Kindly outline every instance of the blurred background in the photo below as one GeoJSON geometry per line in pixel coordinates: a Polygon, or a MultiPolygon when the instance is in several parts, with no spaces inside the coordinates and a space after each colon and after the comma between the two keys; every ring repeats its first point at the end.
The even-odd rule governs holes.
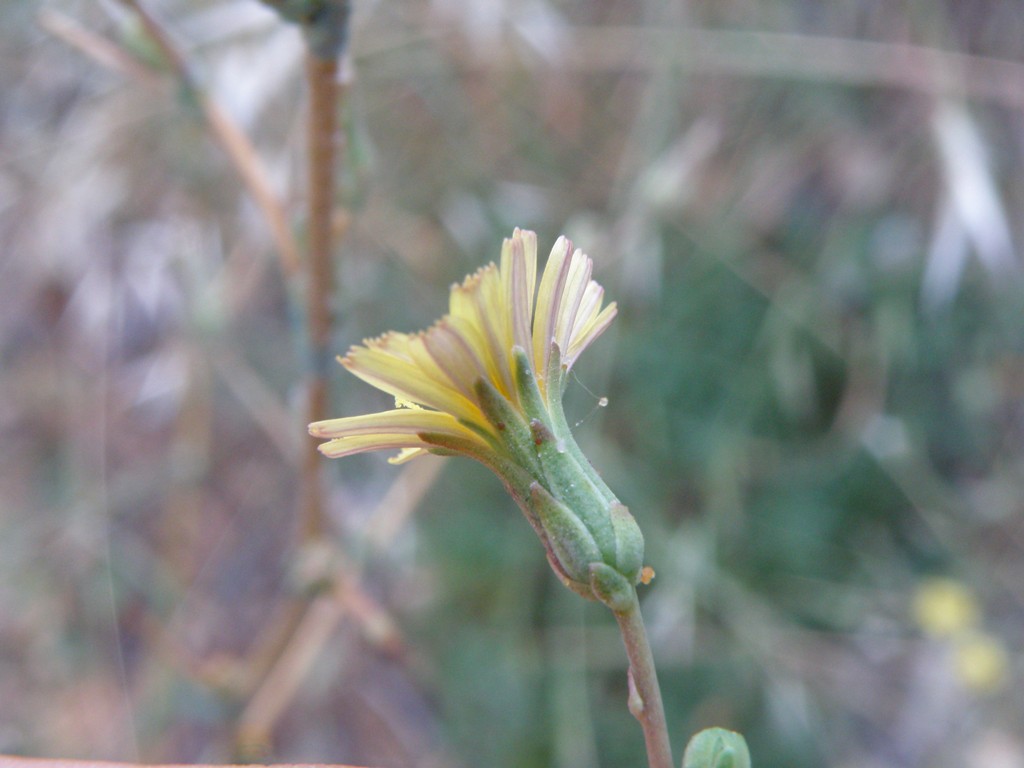
{"type": "MultiPolygon", "coordinates": [[[[416,331],[446,311],[448,286],[496,256],[514,225],[537,230],[544,253],[563,231],[590,254],[620,317],[579,363],[566,400],[584,450],[641,523],[657,578],[641,591],[677,752],[695,729],[718,724],[745,732],[758,766],[873,768],[880,766],[1024,767],[1021,639],[1024,635],[1024,226],[1024,17],[1016,0],[820,3],[791,0],[482,0],[358,1],[345,65],[338,212],[335,352],[389,329],[416,331]]],[[[302,381],[308,366],[302,279],[282,258],[271,227],[196,104],[129,8],[111,0],[4,0],[0,57],[0,753],[150,761],[331,761],[392,768],[592,768],[642,764],[642,733],[626,709],[625,654],[611,616],[558,585],[532,532],[494,478],[468,460],[431,458],[394,468],[379,454],[323,463],[329,503],[324,536],[304,535],[299,519],[302,381]]],[[[148,5],[214,103],[249,137],[300,245],[304,236],[304,95],[301,36],[254,0],[152,0],[148,5]]],[[[387,398],[336,367],[331,367],[332,413],[350,415],[388,407],[387,398]]]]}

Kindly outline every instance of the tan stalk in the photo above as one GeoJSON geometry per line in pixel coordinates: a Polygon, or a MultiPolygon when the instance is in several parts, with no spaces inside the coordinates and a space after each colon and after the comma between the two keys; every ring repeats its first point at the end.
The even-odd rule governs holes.
{"type": "MultiPolygon", "coordinates": [[[[308,139],[308,259],[305,270],[308,330],[311,364],[308,375],[306,424],[328,418],[328,377],[332,323],[331,301],[334,290],[334,268],[332,247],[337,116],[341,92],[337,81],[338,63],[334,58],[323,59],[307,51],[305,65],[309,102],[308,139]]],[[[304,541],[309,541],[324,534],[323,492],[321,478],[322,459],[313,440],[305,440],[302,470],[303,506],[302,520],[304,541]]]]}

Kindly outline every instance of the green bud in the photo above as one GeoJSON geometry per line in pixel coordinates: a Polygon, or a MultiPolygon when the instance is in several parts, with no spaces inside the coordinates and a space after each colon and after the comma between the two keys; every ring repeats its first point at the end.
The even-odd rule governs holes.
{"type": "Polygon", "coordinates": [[[609,504],[598,491],[566,447],[566,441],[555,436],[543,421],[535,418],[529,423],[536,452],[543,474],[544,484],[556,498],[571,509],[591,533],[602,554],[601,560],[611,563],[615,562],[616,547],[614,531],[611,522],[609,504]]]}
{"type": "Polygon", "coordinates": [[[633,587],[640,579],[644,547],[643,537],[629,510],[616,499],[581,452],[561,410],[561,386],[564,378],[558,346],[553,344],[546,376],[547,399],[542,395],[530,361],[523,348],[513,347],[515,404],[484,379],[476,381],[474,394],[491,427],[498,432],[499,447],[492,436],[486,439],[534,478],[523,506],[548,549],[549,560],[562,581],[573,590],[606,603],[614,610],[623,610],[633,599],[633,587]]]}
{"type": "Polygon", "coordinates": [[[539,520],[546,536],[547,541],[562,570],[571,580],[585,584],[589,581],[589,564],[601,561],[601,554],[591,533],[570,508],[560,502],[538,483],[534,482],[530,487],[531,507],[539,520]]]}
{"type": "Polygon", "coordinates": [[[596,562],[589,566],[591,588],[595,597],[613,611],[618,612],[624,611],[635,605],[635,593],[634,584],[612,567],[604,563],[596,562]]]}
{"type": "Polygon", "coordinates": [[[751,768],[751,758],[746,741],[741,734],[717,727],[703,730],[692,737],[686,748],[683,760],[683,768],[751,768]]]}

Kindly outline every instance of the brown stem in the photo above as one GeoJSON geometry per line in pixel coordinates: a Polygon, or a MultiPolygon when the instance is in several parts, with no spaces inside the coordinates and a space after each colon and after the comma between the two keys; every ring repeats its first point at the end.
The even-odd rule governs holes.
{"type": "MultiPolygon", "coordinates": [[[[321,58],[306,50],[305,73],[309,100],[307,134],[308,249],[303,271],[306,293],[307,331],[310,356],[306,384],[306,408],[303,417],[303,436],[305,424],[326,419],[329,415],[328,374],[332,325],[331,299],[334,292],[333,227],[337,116],[340,97],[337,60],[321,58]]],[[[284,690],[269,696],[265,693],[268,680],[278,680],[294,667],[296,654],[308,645],[303,627],[320,611],[320,602],[305,599],[285,605],[279,623],[274,623],[252,658],[258,669],[254,677],[253,696],[239,724],[236,747],[246,760],[253,759],[252,748],[268,741],[269,732],[282,708],[290,699],[290,690],[284,690]]],[[[321,469],[324,464],[315,440],[302,440],[300,491],[301,542],[306,545],[316,542],[325,532],[324,496],[321,469]]],[[[319,633],[322,624],[313,623],[319,633]]]]}
{"type": "MultiPolygon", "coordinates": [[[[306,274],[307,316],[311,361],[307,392],[307,423],[328,418],[328,392],[327,369],[332,325],[331,302],[333,291],[332,224],[337,118],[337,111],[340,92],[337,83],[338,64],[335,58],[323,59],[307,52],[305,66],[309,98],[308,144],[309,248],[306,274]]],[[[322,462],[314,440],[305,441],[302,482],[303,490],[303,539],[308,541],[323,534],[323,497],[320,476],[322,462]]]]}
{"type": "Polygon", "coordinates": [[[629,709],[640,723],[645,737],[649,768],[673,768],[671,749],[659,684],[650,647],[635,590],[630,607],[615,613],[626,648],[630,664],[629,709]]]}

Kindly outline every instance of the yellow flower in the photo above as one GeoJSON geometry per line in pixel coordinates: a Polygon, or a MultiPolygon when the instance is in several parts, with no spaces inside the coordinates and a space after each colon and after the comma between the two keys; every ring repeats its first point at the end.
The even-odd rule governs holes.
{"type": "Polygon", "coordinates": [[[962,683],[971,690],[980,693],[992,692],[1004,684],[1008,679],[1009,661],[1007,652],[1003,644],[996,638],[986,633],[977,631],[969,631],[956,638],[954,660],[956,672],[962,683]]]}
{"type": "Polygon", "coordinates": [[[614,303],[602,308],[603,288],[590,278],[593,261],[563,236],[555,243],[543,274],[535,308],[534,299],[537,268],[536,234],[518,229],[503,244],[500,267],[491,263],[451,288],[449,313],[425,332],[410,334],[392,332],[352,347],[341,362],[353,374],[396,398],[397,409],[369,415],[328,420],[309,425],[311,435],[330,439],[319,447],[326,456],[334,458],[380,449],[402,449],[392,462],[402,462],[439,448],[437,436],[451,438],[450,445],[462,445],[471,456],[487,455],[501,437],[499,428],[490,423],[481,406],[478,381],[483,380],[521,411],[523,407],[516,382],[521,373],[514,349],[523,350],[542,397],[549,406],[553,397],[560,399],[562,379],[583,350],[607,328],[617,311],[614,303]],[[552,367],[552,355],[561,363],[552,367]]]}
{"type": "Polygon", "coordinates": [[[311,423],[310,434],[327,440],[319,449],[331,458],[381,449],[399,449],[391,461],[398,464],[425,453],[468,456],[485,464],[499,476],[544,543],[553,568],[568,587],[615,608],[641,577],[643,538],[631,515],[609,490],[577,446],[560,404],[568,372],[583,351],[607,328],[617,312],[614,303],[603,306],[603,288],[591,278],[593,261],[563,236],[555,242],[538,285],[536,234],[518,229],[503,243],[500,265],[490,264],[451,288],[449,313],[426,331],[410,334],[391,332],[353,347],[340,362],[358,377],[395,397],[395,410],[311,423]]]}
{"type": "Polygon", "coordinates": [[[949,637],[977,625],[980,613],[977,602],[971,590],[962,583],[951,578],[939,577],[931,577],[922,581],[916,590],[913,601],[914,613],[917,623],[927,633],[936,637],[949,637]]]}

